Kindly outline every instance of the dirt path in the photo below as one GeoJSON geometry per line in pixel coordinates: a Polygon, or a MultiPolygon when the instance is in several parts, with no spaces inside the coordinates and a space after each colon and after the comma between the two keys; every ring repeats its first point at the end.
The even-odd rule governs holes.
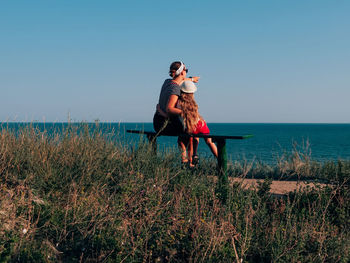
{"type": "MultiPolygon", "coordinates": [[[[317,188],[315,187],[320,186],[323,187],[327,185],[323,184],[317,184],[308,182],[308,183],[301,181],[279,181],[273,180],[275,181],[272,181],[270,192],[274,194],[286,194],[295,190],[299,190],[303,188],[309,187],[310,188],[317,188]]],[[[247,189],[251,187],[256,188],[258,185],[258,181],[262,182],[265,180],[259,179],[245,179],[235,178],[231,178],[230,183],[237,182],[243,182],[242,184],[245,189],[247,189]]]]}
{"type": "MultiPolygon", "coordinates": [[[[295,190],[300,190],[307,187],[311,188],[315,188],[319,186],[322,187],[326,186],[326,184],[317,184],[309,182],[308,183],[301,181],[281,181],[273,180],[271,186],[270,193],[279,195],[283,195],[289,193],[287,192],[292,192],[295,190]]],[[[258,182],[262,182],[265,180],[261,179],[251,179],[233,178],[229,178],[230,184],[234,184],[232,183],[237,182],[239,183],[242,182],[242,187],[245,189],[253,188],[253,189],[258,187],[258,182]]],[[[214,177],[213,177],[215,182],[218,178],[214,177]]]]}

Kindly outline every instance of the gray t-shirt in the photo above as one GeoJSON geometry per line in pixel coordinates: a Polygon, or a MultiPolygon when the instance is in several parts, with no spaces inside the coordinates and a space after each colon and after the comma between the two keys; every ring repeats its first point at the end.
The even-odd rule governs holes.
{"type": "Polygon", "coordinates": [[[159,98],[159,102],[158,102],[162,111],[166,112],[167,105],[170,97],[171,95],[175,95],[180,96],[181,92],[180,87],[179,85],[172,81],[172,79],[166,79],[163,84],[160,94],[159,98]]]}

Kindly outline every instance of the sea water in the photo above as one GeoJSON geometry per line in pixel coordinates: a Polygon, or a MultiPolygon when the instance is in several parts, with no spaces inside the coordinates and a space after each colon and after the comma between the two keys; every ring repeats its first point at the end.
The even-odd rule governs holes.
{"type": "MultiPolygon", "coordinates": [[[[212,134],[219,135],[240,135],[253,134],[254,137],[243,140],[226,140],[226,148],[229,159],[243,161],[256,161],[269,164],[272,164],[282,158],[287,158],[296,151],[306,156],[312,160],[322,162],[327,161],[346,160],[350,160],[350,124],[274,124],[252,123],[209,123],[208,126],[212,134]]],[[[97,128],[103,133],[115,139],[114,135],[118,134],[117,138],[127,145],[136,145],[140,140],[140,135],[126,133],[127,129],[153,130],[153,123],[88,123],[90,132],[97,128]]],[[[61,132],[70,125],[81,127],[82,123],[2,123],[1,128],[11,129],[17,131],[21,128],[31,126],[41,131],[45,130],[48,134],[61,132]]],[[[162,136],[158,138],[158,151],[177,150],[176,145],[177,139],[174,137],[162,136]]],[[[203,139],[200,139],[199,150],[200,157],[206,157],[211,158],[211,154],[203,139]]]]}

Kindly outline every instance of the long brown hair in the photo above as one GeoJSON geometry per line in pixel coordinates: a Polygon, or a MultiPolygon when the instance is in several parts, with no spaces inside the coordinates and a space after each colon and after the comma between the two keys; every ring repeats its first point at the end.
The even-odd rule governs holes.
{"type": "Polygon", "coordinates": [[[179,104],[182,110],[181,116],[183,117],[187,130],[187,132],[191,133],[195,131],[196,125],[198,121],[201,117],[198,112],[198,106],[195,100],[194,99],[194,94],[192,93],[184,93],[182,92],[179,98],[179,104]]]}

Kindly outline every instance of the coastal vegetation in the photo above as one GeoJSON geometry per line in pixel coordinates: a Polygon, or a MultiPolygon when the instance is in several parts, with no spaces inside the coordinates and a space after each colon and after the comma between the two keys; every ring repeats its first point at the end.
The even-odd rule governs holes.
{"type": "Polygon", "coordinates": [[[97,128],[92,130],[83,123],[80,127],[70,126],[59,132],[53,134],[30,127],[13,130],[3,128],[0,132],[0,262],[350,262],[350,161],[331,161],[323,163],[314,162],[307,154],[297,152],[277,160],[275,165],[244,162],[234,162],[230,164],[228,174],[232,177],[265,179],[255,189],[244,189],[239,181],[230,185],[227,202],[223,203],[217,198],[214,179],[216,172],[216,162],[208,159],[202,160],[197,169],[182,169],[176,152],[170,151],[155,156],[148,144],[141,139],[136,146],[124,143],[115,135],[105,134],[97,128]],[[317,187],[307,187],[281,196],[269,192],[272,179],[313,182],[317,187]]]}

